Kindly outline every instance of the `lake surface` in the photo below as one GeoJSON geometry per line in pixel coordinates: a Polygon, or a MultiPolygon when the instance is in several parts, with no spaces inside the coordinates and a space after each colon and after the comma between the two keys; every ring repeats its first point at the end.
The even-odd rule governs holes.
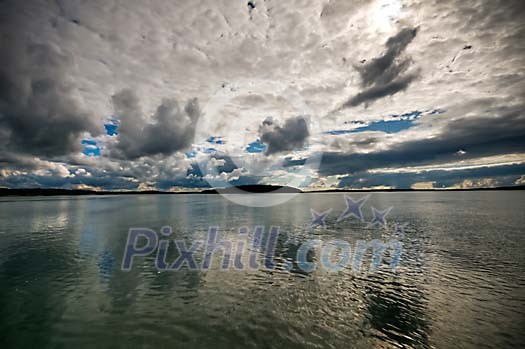
{"type": "MultiPolygon", "coordinates": [[[[403,235],[377,225],[371,226],[352,217],[336,221],[346,207],[343,194],[301,194],[285,204],[268,208],[253,208],[236,205],[217,195],[145,195],[66,197],[38,197],[0,198],[0,347],[14,347],[185,348],[316,348],[429,347],[444,348],[523,347],[525,343],[525,192],[439,192],[373,193],[362,209],[367,222],[372,219],[372,206],[380,210],[393,207],[386,218],[389,224],[406,224],[403,235]],[[239,226],[279,226],[281,231],[275,252],[276,270],[221,270],[217,262],[207,271],[194,271],[184,267],[177,271],[158,272],[154,256],[136,257],[131,271],[122,271],[120,267],[130,227],[145,227],[157,231],[166,224],[174,228],[171,238],[191,241],[206,232],[210,225],[219,226],[222,236],[235,242],[240,239],[239,226]],[[389,270],[387,261],[375,272],[370,271],[366,262],[359,272],[346,268],[336,273],[321,268],[307,273],[294,265],[298,242],[314,239],[325,242],[336,239],[347,241],[353,246],[359,240],[388,240],[394,236],[404,244],[398,269],[389,270]],[[311,221],[310,208],[322,213],[332,207],[325,230],[319,227],[307,228],[311,221]],[[291,233],[295,241],[289,242],[285,233],[291,233]],[[280,267],[292,262],[292,269],[280,267]]],[[[314,263],[319,258],[312,250],[308,259],[314,263]]],[[[167,259],[174,260],[177,250],[169,252],[167,259]]],[[[356,199],[364,194],[351,194],[356,199]]]]}

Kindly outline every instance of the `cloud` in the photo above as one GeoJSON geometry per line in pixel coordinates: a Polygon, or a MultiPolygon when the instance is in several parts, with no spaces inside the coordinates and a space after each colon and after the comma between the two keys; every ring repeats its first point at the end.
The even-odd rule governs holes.
{"type": "MultiPolygon", "coordinates": [[[[193,159],[182,154],[193,134],[191,118],[184,110],[185,102],[196,96],[202,105],[220,90],[226,94],[238,80],[272,80],[297,91],[315,113],[286,109],[290,106],[272,91],[265,95],[234,99],[233,108],[240,111],[217,115],[217,125],[233,121],[240,131],[258,129],[260,115],[275,115],[268,107],[275,99],[283,119],[299,115],[325,115],[346,101],[346,108],[321,121],[324,130],[336,130],[331,134],[324,134],[319,143],[326,145],[319,181],[326,175],[371,178],[387,182],[391,179],[371,172],[410,166],[439,168],[445,163],[464,161],[484,165],[480,157],[495,155],[505,159],[523,151],[523,92],[525,88],[523,37],[524,2],[519,0],[467,2],[459,0],[404,1],[397,14],[384,18],[378,1],[252,1],[256,7],[249,14],[247,2],[210,2],[205,5],[195,2],[132,2],[106,1],[3,0],[0,9],[0,169],[9,179],[8,186],[90,185],[108,189],[141,187],[202,186],[207,182],[187,169],[201,156],[195,149],[187,150],[193,159]],[[133,97],[121,100],[120,122],[126,124],[124,136],[117,120],[111,119],[116,109],[110,97],[130,86],[133,97]],[[404,122],[391,121],[394,114],[440,109],[447,112],[404,122]],[[95,141],[101,156],[84,156],[81,139],[95,141]],[[172,97],[175,90],[179,107],[173,99],[162,101],[161,96],[172,97]],[[111,128],[103,133],[104,123],[111,128]],[[350,124],[358,119],[362,125],[350,124]]],[[[310,157],[316,148],[304,146],[300,133],[295,146],[285,124],[265,128],[272,156],[262,155],[269,148],[253,132],[245,137],[249,147],[229,154],[244,171],[238,182],[256,182],[263,171],[266,183],[281,181],[283,158],[288,170],[298,166],[297,159],[310,157]]],[[[225,177],[239,174],[228,161],[220,169],[225,177]]],[[[449,184],[462,183],[460,172],[449,184]]],[[[230,135],[218,131],[226,143],[230,135]]],[[[221,151],[221,144],[206,145],[221,151]]],[[[420,182],[432,182],[433,178],[422,178],[420,182]]]]}
{"type": "Polygon", "coordinates": [[[366,102],[371,102],[377,99],[394,94],[407,88],[410,83],[418,76],[414,73],[402,74],[406,72],[411,63],[411,58],[399,58],[409,44],[415,37],[417,33],[417,28],[404,28],[399,33],[394,36],[389,38],[386,43],[386,51],[382,56],[375,58],[370,62],[361,67],[356,67],[361,77],[361,86],[366,89],[360,92],[349,100],[343,104],[343,108],[357,106],[366,102]]]}
{"type": "Polygon", "coordinates": [[[175,99],[164,99],[152,117],[153,124],[147,120],[141,108],[139,99],[133,91],[126,89],[114,95],[112,99],[116,115],[120,121],[116,143],[112,146],[111,155],[118,158],[135,159],[145,156],[161,155],[168,155],[188,147],[194,137],[195,125],[200,113],[198,100],[194,98],[188,101],[182,110],[175,99]]]}
{"type": "Polygon", "coordinates": [[[286,120],[283,127],[281,127],[268,119],[263,122],[259,129],[261,140],[261,142],[267,145],[266,155],[289,151],[303,147],[309,135],[307,124],[303,117],[294,117],[286,120]]]}
{"type": "Polygon", "coordinates": [[[102,128],[92,114],[85,111],[73,96],[76,87],[66,78],[75,60],[70,54],[59,47],[51,44],[17,40],[8,32],[2,34],[0,49],[0,132],[2,136],[0,143],[0,150],[43,156],[49,158],[64,155],[81,150],[80,139],[85,132],[95,136],[102,132],[102,128]]]}
{"type": "Polygon", "coordinates": [[[352,97],[349,101],[345,103],[343,107],[357,106],[363,103],[373,101],[377,99],[391,95],[406,89],[411,82],[418,76],[414,74],[409,74],[409,75],[399,78],[394,81],[388,82],[383,85],[377,85],[357,94],[356,96],[352,97]]]}
{"type": "MultiPolygon", "coordinates": [[[[319,172],[324,175],[330,175],[352,173],[378,168],[391,167],[399,167],[417,164],[442,163],[457,160],[459,150],[463,150],[462,159],[470,159],[486,156],[506,154],[525,151],[525,117],[523,104],[489,109],[484,116],[471,116],[459,118],[447,122],[437,134],[419,139],[406,140],[382,149],[375,149],[371,151],[351,154],[330,152],[324,153],[319,172]]],[[[377,142],[377,137],[373,137],[369,142],[377,142]]],[[[363,140],[356,139],[357,143],[363,140]]],[[[366,147],[367,143],[360,146],[366,147]]]]}
{"type": "Polygon", "coordinates": [[[516,164],[512,165],[507,165],[491,167],[482,167],[470,169],[450,170],[439,170],[423,171],[415,173],[372,173],[364,172],[356,173],[350,176],[342,177],[338,185],[339,187],[362,188],[370,188],[380,186],[388,186],[393,188],[402,189],[417,188],[422,190],[421,184],[426,184],[425,188],[433,185],[434,188],[459,188],[493,186],[511,186],[517,184],[516,182],[525,169],[525,164],[516,164]]]}

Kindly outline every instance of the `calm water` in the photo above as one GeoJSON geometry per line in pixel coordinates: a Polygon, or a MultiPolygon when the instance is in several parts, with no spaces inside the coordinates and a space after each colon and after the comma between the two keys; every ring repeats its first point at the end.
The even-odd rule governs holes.
{"type": "MultiPolygon", "coordinates": [[[[380,209],[394,206],[387,219],[392,223],[408,223],[404,236],[399,238],[404,244],[400,267],[394,271],[381,267],[376,273],[343,271],[332,274],[321,268],[309,274],[298,270],[220,271],[215,264],[209,272],[190,271],[186,267],[179,271],[158,273],[151,257],[137,258],[130,273],[119,270],[128,229],[132,227],[147,227],[157,230],[165,224],[174,228],[172,237],[192,240],[210,225],[219,225],[224,237],[236,240],[238,226],[279,225],[282,231],[295,233],[298,239],[314,238],[323,240],[342,239],[352,243],[359,239],[387,239],[392,233],[377,226],[371,227],[352,218],[336,222],[345,207],[341,194],[301,194],[288,203],[273,208],[249,208],[236,205],[216,195],[0,198],[0,347],[77,347],[264,348],[435,347],[440,348],[523,347],[525,316],[525,192],[451,192],[446,193],[374,193],[362,210],[366,218],[371,220],[370,204],[380,209]],[[310,220],[310,207],[320,212],[333,207],[327,220],[328,228],[305,232],[310,220]]],[[[276,248],[277,261],[293,260],[295,247],[283,237],[276,248]]]]}

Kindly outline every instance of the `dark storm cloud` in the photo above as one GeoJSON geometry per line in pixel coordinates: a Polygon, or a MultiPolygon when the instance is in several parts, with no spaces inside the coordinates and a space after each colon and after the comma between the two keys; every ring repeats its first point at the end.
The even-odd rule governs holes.
{"type": "Polygon", "coordinates": [[[64,177],[49,175],[39,175],[30,173],[24,175],[14,176],[10,176],[3,178],[0,177],[0,186],[15,188],[64,188],[68,189],[75,188],[79,185],[85,185],[100,188],[107,190],[118,190],[120,189],[133,190],[138,188],[140,182],[134,181],[130,181],[129,178],[119,176],[114,173],[95,173],[97,175],[68,177],[64,177]]]}
{"type": "Polygon", "coordinates": [[[362,79],[363,86],[368,87],[373,85],[384,84],[394,80],[401,72],[405,71],[409,64],[408,58],[396,62],[401,53],[405,50],[408,45],[415,37],[417,33],[417,29],[406,28],[387,40],[386,45],[387,50],[382,56],[375,58],[369,63],[358,69],[362,79]]]}
{"type": "Polygon", "coordinates": [[[451,170],[440,170],[424,171],[417,173],[371,173],[361,172],[341,179],[338,187],[369,188],[377,186],[388,186],[399,189],[408,189],[414,184],[420,182],[434,182],[434,188],[451,187],[467,179],[474,181],[487,178],[492,179],[494,185],[501,186],[510,186],[514,185],[516,181],[525,171],[525,164],[518,164],[493,167],[482,167],[469,169],[451,170]]]}
{"type": "Polygon", "coordinates": [[[410,58],[404,58],[400,57],[408,45],[415,37],[417,33],[417,28],[405,28],[386,42],[386,51],[382,56],[375,58],[369,63],[357,68],[362,80],[361,84],[364,90],[346,102],[343,106],[345,108],[359,105],[366,102],[370,102],[383,97],[394,94],[407,88],[410,83],[418,76],[414,73],[402,75],[409,67],[411,63],[410,58]]]}
{"type": "Polygon", "coordinates": [[[394,94],[400,91],[405,90],[408,86],[418,75],[413,74],[409,74],[409,75],[399,78],[394,81],[386,83],[387,84],[372,87],[364,91],[359,93],[347,102],[343,107],[355,106],[359,105],[363,103],[371,101],[394,94]]]}
{"type": "MultiPolygon", "coordinates": [[[[196,176],[189,176],[181,178],[166,179],[158,180],[156,184],[156,188],[160,190],[168,190],[173,187],[190,188],[197,188],[202,189],[211,188],[211,185],[203,178],[196,176]]],[[[260,183],[260,177],[247,175],[249,176],[241,176],[237,179],[232,180],[227,182],[233,186],[252,185],[260,183]]]]}
{"type": "Polygon", "coordinates": [[[118,132],[118,139],[110,154],[118,158],[135,159],[145,156],[150,156],[160,154],[169,155],[190,145],[194,135],[195,125],[200,113],[199,103],[195,98],[188,101],[182,110],[175,99],[164,99],[152,118],[153,123],[149,123],[141,109],[139,98],[130,90],[123,90],[112,97],[115,112],[120,121],[118,132]]]}
{"type": "Polygon", "coordinates": [[[236,164],[232,158],[232,157],[227,154],[217,153],[212,157],[218,160],[223,160],[225,164],[217,166],[217,169],[218,173],[230,173],[239,168],[236,164]]]}
{"type": "MultiPolygon", "coordinates": [[[[199,188],[209,188],[211,187],[210,183],[206,180],[199,164],[193,163],[187,171],[185,177],[173,178],[165,178],[157,180],[156,187],[160,190],[165,190],[174,187],[199,188]]],[[[217,166],[216,170],[218,174],[226,173],[230,173],[239,167],[233,162],[231,157],[225,154],[217,154],[212,157],[217,160],[224,160],[224,164],[217,166]]],[[[234,186],[253,184],[257,184],[261,179],[261,177],[249,175],[241,175],[236,178],[227,181],[228,183],[234,186]]]]}
{"type": "Polygon", "coordinates": [[[204,175],[201,169],[206,167],[206,162],[213,160],[218,160],[224,162],[220,165],[217,165],[216,168],[217,173],[230,173],[239,168],[234,161],[229,155],[216,153],[214,154],[205,162],[199,164],[195,163],[192,163],[186,174],[197,177],[203,177],[204,175]]]}
{"type": "Polygon", "coordinates": [[[309,135],[307,125],[305,119],[302,117],[294,117],[286,120],[283,128],[268,120],[265,120],[259,130],[261,138],[261,142],[267,145],[267,149],[266,154],[268,155],[276,153],[295,150],[294,149],[303,147],[305,142],[309,135]]]}
{"type": "Polygon", "coordinates": [[[462,159],[475,158],[486,156],[499,155],[525,151],[525,117],[523,106],[491,111],[494,117],[468,117],[460,118],[450,121],[439,135],[429,139],[408,141],[395,146],[387,150],[368,153],[354,154],[324,153],[319,173],[326,175],[343,174],[349,174],[377,168],[390,167],[399,167],[426,164],[434,164],[455,161],[462,159]],[[461,156],[456,153],[462,149],[467,152],[461,156]]]}
{"type": "Polygon", "coordinates": [[[74,88],[67,80],[67,71],[73,64],[72,56],[53,45],[20,40],[11,35],[12,28],[2,28],[0,43],[0,133],[2,137],[0,148],[17,153],[22,153],[51,158],[80,150],[80,136],[86,132],[96,135],[102,131],[92,116],[83,110],[72,96],[74,88]]]}

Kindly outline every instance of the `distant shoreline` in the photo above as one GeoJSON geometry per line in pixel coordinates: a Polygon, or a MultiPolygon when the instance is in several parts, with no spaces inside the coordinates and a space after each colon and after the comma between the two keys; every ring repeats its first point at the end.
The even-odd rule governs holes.
{"type": "MultiPolygon", "coordinates": [[[[225,194],[233,194],[227,189],[204,189],[201,191],[182,191],[178,192],[156,191],[152,190],[146,191],[99,191],[87,190],[40,188],[14,189],[4,188],[0,188],[0,196],[73,196],[96,195],[140,195],[199,194],[219,194],[220,191],[225,194]]],[[[248,186],[239,186],[238,188],[249,193],[271,193],[279,190],[279,193],[301,193],[305,194],[312,193],[332,193],[387,192],[441,192],[464,191],[508,191],[525,190],[525,186],[516,186],[488,188],[456,189],[332,189],[322,190],[302,191],[296,188],[279,186],[259,185],[252,185],[248,186]]]]}

